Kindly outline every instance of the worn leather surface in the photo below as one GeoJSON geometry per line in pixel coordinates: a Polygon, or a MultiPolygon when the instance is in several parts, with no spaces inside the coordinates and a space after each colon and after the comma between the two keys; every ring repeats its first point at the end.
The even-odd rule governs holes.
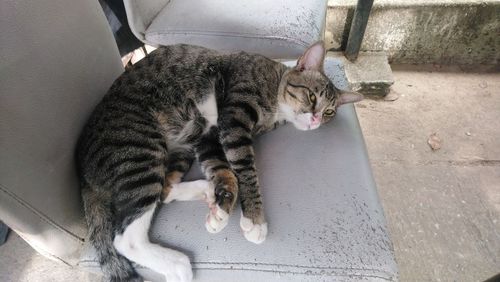
{"type": "Polygon", "coordinates": [[[147,1],[125,0],[129,22],[136,36],[145,42],[154,45],[169,45],[179,43],[185,43],[203,46],[223,51],[244,51],[261,54],[273,58],[297,58],[311,44],[323,38],[327,1],[323,0],[296,1],[292,0],[259,1],[251,0],[232,1],[228,0],[172,0],[165,4],[161,1],[147,1]],[[153,19],[156,10],[163,6],[163,7],[153,19]]]}
{"type": "MultiPolygon", "coordinates": [[[[269,228],[267,240],[262,245],[256,245],[245,240],[239,228],[239,209],[233,214],[227,227],[218,234],[209,234],[204,227],[205,216],[208,210],[204,202],[177,202],[161,207],[154,222],[150,235],[153,241],[185,252],[192,260],[196,281],[393,281],[397,280],[397,268],[382,209],[379,202],[364,142],[355,111],[351,104],[340,108],[336,118],[330,123],[314,131],[305,132],[297,130],[290,124],[257,138],[255,146],[257,165],[269,228]]],[[[328,58],[325,65],[330,76],[339,87],[346,87],[341,64],[337,61],[328,58]]],[[[92,249],[87,248],[79,265],[93,271],[99,271],[92,249]]],[[[161,281],[161,276],[146,269],[137,267],[141,274],[153,281],[161,281]]],[[[203,178],[196,165],[189,173],[186,180],[203,178]]]]}
{"type": "Polygon", "coordinates": [[[98,1],[90,0],[39,0],[35,1],[17,0],[6,0],[0,4],[0,162],[0,218],[39,251],[50,257],[71,264],[77,263],[86,233],[78,185],[74,168],[73,153],[78,134],[92,109],[105,93],[112,82],[123,70],[115,42],[98,1]]]}

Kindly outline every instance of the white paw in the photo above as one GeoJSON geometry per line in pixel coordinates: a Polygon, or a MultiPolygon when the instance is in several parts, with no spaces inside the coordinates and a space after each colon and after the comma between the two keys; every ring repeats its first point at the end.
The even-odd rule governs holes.
{"type": "Polygon", "coordinates": [[[167,282],[191,282],[193,278],[192,268],[190,262],[189,258],[183,254],[179,254],[178,258],[172,260],[170,264],[166,266],[168,269],[164,274],[167,282]]]}
{"type": "Polygon", "coordinates": [[[246,239],[251,242],[257,244],[259,244],[265,241],[267,234],[268,229],[267,227],[267,223],[258,224],[254,224],[251,219],[247,218],[242,215],[240,221],[240,226],[243,232],[246,239]]]}
{"type": "Polygon", "coordinates": [[[213,233],[217,233],[221,231],[228,223],[229,218],[229,214],[222,209],[216,204],[212,203],[208,205],[210,206],[210,211],[207,215],[206,219],[206,223],[205,225],[208,232],[213,233]]]}

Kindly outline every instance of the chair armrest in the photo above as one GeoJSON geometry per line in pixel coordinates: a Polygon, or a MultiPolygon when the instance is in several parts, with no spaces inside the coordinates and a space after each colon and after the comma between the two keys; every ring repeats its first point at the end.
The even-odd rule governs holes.
{"type": "Polygon", "coordinates": [[[0,31],[2,46],[0,50],[0,153],[0,219],[43,254],[69,264],[76,264],[86,232],[80,195],[74,164],[74,149],[79,134],[91,111],[123,69],[116,44],[99,3],[92,0],[74,1],[70,4],[65,1],[42,0],[36,1],[19,0],[2,2],[0,31]]]}

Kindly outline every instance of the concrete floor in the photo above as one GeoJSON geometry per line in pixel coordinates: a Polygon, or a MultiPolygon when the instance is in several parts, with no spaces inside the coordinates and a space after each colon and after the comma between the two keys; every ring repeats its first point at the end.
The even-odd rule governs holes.
{"type": "MultiPolygon", "coordinates": [[[[399,97],[396,101],[364,100],[356,106],[366,140],[378,188],[392,237],[400,270],[400,281],[481,281],[500,272],[500,73],[466,73],[456,67],[438,67],[392,66],[396,82],[392,89],[399,97]],[[442,149],[433,152],[427,143],[427,139],[434,132],[442,141],[442,149]]],[[[98,277],[53,262],[36,253],[15,234],[11,234],[6,244],[0,247],[0,281],[97,281],[98,277]]]]}
{"type": "Polygon", "coordinates": [[[394,102],[365,100],[356,106],[366,140],[376,181],[392,237],[400,270],[400,281],[482,281],[500,272],[500,74],[463,73],[459,68],[392,66],[396,82],[392,88],[400,97],[394,102]],[[426,141],[433,132],[442,140],[442,149],[433,152],[426,141]]]}

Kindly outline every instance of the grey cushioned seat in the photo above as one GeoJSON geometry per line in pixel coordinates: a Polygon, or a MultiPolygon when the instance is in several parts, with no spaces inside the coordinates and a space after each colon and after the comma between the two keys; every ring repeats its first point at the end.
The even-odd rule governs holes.
{"type": "Polygon", "coordinates": [[[215,49],[232,51],[239,50],[262,54],[272,58],[297,58],[310,45],[323,37],[326,12],[326,0],[311,0],[305,1],[283,0],[264,1],[246,0],[235,1],[229,0],[189,0],[153,1],[125,0],[130,27],[137,37],[147,43],[154,45],[169,45],[179,43],[185,43],[199,45],[215,49]]]}
{"type": "MultiPolygon", "coordinates": [[[[268,237],[262,245],[256,245],[246,241],[239,229],[239,210],[233,214],[227,227],[217,235],[210,234],[205,230],[204,223],[207,207],[204,202],[181,202],[162,207],[154,222],[151,234],[153,240],[183,251],[190,256],[195,272],[196,281],[250,281],[395,281],[397,276],[397,269],[382,210],[379,203],[362,135],[353,105],[341,107],[334,121],[314,131],[305,132],[297,130],[290,124],[257,138],[256,157],[269,227],[268,237]]],[[[328,59],[325,64],[328,72],[337,85],[345,86],[341,68],[334,59],[328,59]]],[[[95,271],[99,269],[91,249],[86,249],[80,265],[95,271]]],[[[197,179],[202,178],[198,167],[193,167],[186,179],[197,179]]],[[[141,274],[150,279],[161,279],[154,272],[140,268],[141,274]]]]}

